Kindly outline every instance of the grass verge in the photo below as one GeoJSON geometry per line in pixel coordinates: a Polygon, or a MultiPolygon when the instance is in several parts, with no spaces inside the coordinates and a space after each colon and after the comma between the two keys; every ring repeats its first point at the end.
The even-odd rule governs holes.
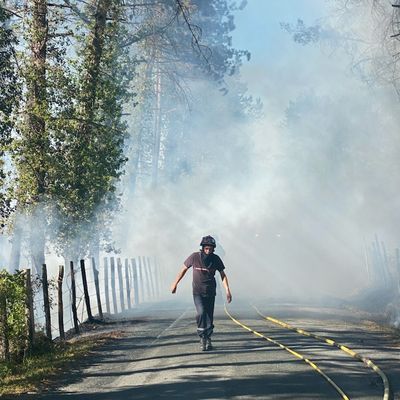
{"type": "Polygon", "coordinates": [[[20,364],[0,363],[0,396],[20,395],[18,394],[40,392],[56,380],[57,376],[64,371],[71,363],[80,359],[88,355],[95,349],[111,340],[121,337],[122,333],[119,331],[114,331],[75,337],[64,342],[58,342],[44,348],[28,357],[20,364]]]}

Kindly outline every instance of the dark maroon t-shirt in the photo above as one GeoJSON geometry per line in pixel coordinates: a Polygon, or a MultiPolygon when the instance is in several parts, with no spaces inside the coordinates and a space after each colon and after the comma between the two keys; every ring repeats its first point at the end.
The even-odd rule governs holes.
{"type": "Polygon", "coordinates": [[[200,251],[192,254],[185,260],[184,265],[188,268],[193,267],[193,294],[208,295],[216,295],[216,282],[214,277],[217,270],[221,271],[225,269],[225,267],[221,259],[218,255],[214,254],[208,255],[203,263],[201,253],[200,251]]]}

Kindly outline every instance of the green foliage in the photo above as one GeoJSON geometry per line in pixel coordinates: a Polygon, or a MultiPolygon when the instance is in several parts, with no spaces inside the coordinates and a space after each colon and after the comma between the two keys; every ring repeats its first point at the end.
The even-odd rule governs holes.
{"type": "Polygon", "coordinates": [[[14,274],[11,274],[4,270],[0,271],[0,303],[1,301],[0,311],[2,314],[0,326],[0,333],[3,340],[7,336],[9,343],[10,355],[10,359],[15,360],[19,360],[21,357],[26,345],[26,335],[27,331],[25,315],[25,302],[26,296],[25,283],[25,278],[23,272],[18,272],[14,274]],[[6,319],[3,318],[6,314],[6,319]]]}
{"type": "Polygon", "coordinates": [[[312,43],[316,43],[320,40],[322,31],[321,26],[317,25],[307,27],[301,19],[297,19],[296,27],[289,23],[281,23],[281,27],[290,34],[292,35],[294,41],[304,46],[312,43]]]}
{"type": "MultiPolygon", "coordinates": [[[[232,45],[232,41],[231,32],[235,29],[233,11],[236,5],[227,0],[214,0],[210,1],[204,0],[192,0],[196,11],[193,14],[193,22],[200,27],[202,47],[209,49],[209,61],[210,67],[209,72],[216,81],[222,84],[225,76],[234,74],[240,68],[243,59],[250,60],[250,53],[246,50],[235,49],[232,45]]],[[[244,4],[240,6],[244,8],[244,4]]]]}
{"type": "Polygon", "coordinates": [[[130,97],[129,89],[134,71],[134,64],[130,60],[128,47],[122,45],[127,39],[128,32],[122,23],[126,9],[119,0],[91,2],[81,6],[80,12],[87,17],[78,20],[65,9],[47,8],[44,0],[35,0],[23,19],[25,51],[17,53],[24,90],[18,113],[24,117],[18,119],[18,127],[9,150],[14,169],[13,196],[20,210],[32,216],[34,236],[30,244],[32,255],[44,254],[45,239],[51,239],[58,253],[67,257],[83,257],[93,242],[97,243],[109,234],[104,228],[118,207],[117,184],[123,172],[126,125],[123,119],[123,108],[130,97]]]}
{"type": "MultiPolygon", "coordinates": [[[[16,76],[13,61],[13,57],[14,47],[16,43],[16,39],[11,29],[5,27],[10,15],[0,6],[0,49],[1,53],[0,62],[0,80],[2,88],[0,92],[0,134],[1,144],[4,145],[9,143],[11,139],[11,135],[12,123],[11,116],[13,109],[15,94],[16,76]]],[[[4,149],[0,148],[1,154],[3,154],[4,149]]]]}
{"type": "Polygon", "coordinates": [[[50,124],[54,126],[54,136],[53,183],[49,192],[54,202],[53,224],[56,227],[54,241],[59,252],[67,257],[78,254],[82,256],[87,253],[91,244],[107,234],[105,227],[118,207],[117,185],[127,158],[124,154],[124,143],[126,135],[126,125],[123,121],[123,107],[130,97],[129,87],[134,71],[127,48],[120,45],[126,40],[127,32],[120,22],[123,17],[123,7],[119,1],[107,2],[92,3],[87,11],[98,10],[94,12],[88,12],[88,22],[76,36],[77,44],[75,49],[77,57],[70,66],[71,75],[66,79],[62,79],[62,86],[58,83],[60,98],[69,98],[58,117],[50,124]]]}
{"type": "Polygon", "coordinates": [[[7,24],[10,20],[10,15],[5,9],[0,6],[0,104],[0,231],[4,228],[12,211],[11,201],[6,188],[7,178],[3,157],[12,140],[11,133],[14,125],[13,116],[14,107],[17,104],[20,93],[17,74],[15,69],[14,48],[17,43],[16,38],[11,28],[7,28],[7,24]]]}
{"type": "MultiPolygon", "coordinates": [[[[110,248],[110,232],[107,228],[120,206],[121,195],[119,187],[127,160],[126,147],[128,128],[124,113],[136,111],[132,99],[133,91],[139,92],[140,111],[131,129],[132,165],[141,164],[144,174],[148,174],[149,167],[162,165],[169,156],[170,174],[175,176],[186,173],[191,167],[183,155],[185,147],[177,161],[170,153],[181,144],[188,117],[186,103],[185,80],[211,79],[223,88],[225,76],[233,74],[250,53],[232,48],[230,33],[234,28],[232,11],[239,6],[228,0],[174,0],[150,2],[137,7],[135,2],[130,5],[120,0],[90,0],[65,7],[49,6],[45,0],[31,0],[21,12],[21,21],[14,19],[10,29],[0,28],[0,48],[5,51],[0,60],[0,74],[2,88],[9,88],[0,93],[0,130],[1,136],[0,159],[4,148],[8,153],[13,175],[11,193],[6,199],[4,190],[0,190],[1,210],[17,205],[20,211],[31,215],[30,251],[38,269],[43,261],[45,244],[49,241],[59,254],[69,259],[87,256],[91,247],[100,248],[99,243],[110,248]],[[154,86],[161,73],[162,106],[178,105],[167,115],[156,115],[154,86]],[[163,144],[155,155],[154,121],[158,118],[163,144]],[[14,53],[16,31],[23,38],[14,53]],[[18,80],[22,83],[21,96],[17,96],[18,80]],[[17,115],[17,125],[13,125],[12,115],[17,115]],[[18,70],[14,64],[14,57],[18,60],[18,70]]],[[[1,8],[0,22],[9,21],[9,15],[1,8]]],[[[0,185],[4,186],[6,178],[0,164],[0,185]]],[[[250,101],[243,96],[240,102],[250,101]]]]}

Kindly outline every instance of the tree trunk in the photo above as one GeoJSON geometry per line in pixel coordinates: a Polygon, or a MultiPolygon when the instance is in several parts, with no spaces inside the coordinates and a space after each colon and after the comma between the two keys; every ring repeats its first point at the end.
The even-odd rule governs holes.
{"type": "Polygon", "coordinates": [[[159,163],[160,153],[161,131],[161,74],[160,69],[157,65],[156,71],[155,94],[154,129],[154,140],[153,144],[152,165],[152,186],[155,187],[157,186],[158,178],[159,163]]]}
{"type": "Polygon", "coordinates": [[[29,354],[33,346],[34,342],[35,327],[34,320],[34,313],[33,296],[31,276],[31,270],[26,268],[25,273],[25,285],[26,295],[25,299],[26,309],[26,316],[27,336],[27,340],[26,353],[29,354]]]}
{"type": "Polygon", "coordinates": [[[130,161],[130,169],[129,173],[130,179],[128,186],[129,186],[129,198],[133,198],[135,194],[140,168],[141,160],[143,149],[143,130],[141,124],[142,119],[144,119],[145,113],[149,111],[145,108],[145,100],[148,95],[149,86],[152,79],[155,60],[155,51],[154,48],[152,49],[145,67],[142,88],[137,98],[137,107],[135,110],[136,116],[136,123],[132,130],[133,130],[131,141],[131,153],[129,157],[130,161]]]}
{"type": "Polygon", "coordinates": [[[87,46],[87,56],[85,62],[86,69],[85,74],[85,80],[86,84],[83,91],[83,119],[84,121],[81,127],[84,134],[89,134],[93,125],[92,125],[97,95],[98,80],[100,71],[100,64],[103,52],[104,44],[104,35],[106,24],[107,13],[111,5],[111,2],[106,0],[92,0],[92,5],[95,9],[94,19],[95,18],[93,27],[89,33],[89,38],[87,46]]]}
{"type": "Polygon", "coordinates": [[[23,233],[23,223],[21,215],[17,214],[14,225],[11,250],[10,256],[9,267],[10,273],[14,273],[15,271],[19,270],[20,266],[21,241],[23,233]]]}
{"type": "Polygon", "coordinates": [[[46,219],[45,214],[43,209],[41,209],[31,218],[30,225],[30,234],[29,238],[32,263],[36,272],[36,274],[41,275],[42,273],[42,267],[45,263],[45,229],[46,219]]]}
{"type": "Polygon", "coordinates": [[[6,292],[5,287],[0,287],[0,341],[1,361],[10,361],[9,337],[8,317],[7,312],[7,296],[6,292]]]}
{"type": "Polygon", "coordinates": [[[47,9],[47,0],[32,0],[29,3],[32,15],[30,38],[30,46],[31,54],[27,84],[27,125],[26,140],[31,152],[31,156],[34,161],[33,171],[30,171],[35,182],[36,192],[35,198],[37,206],[34,212],[34,216],[31,220],[30,245],[33,263],[38,273],[41,269],[41,267],[45,262],[44,256],[46,219],[42,201],[43,203],[45,192],[45,180],[47,172],[45,160],[47,155],[48,143],[48,139],[46,135],[46,129],[45,116],[47,109],[47,104],[46,91],[47,87],[46,76],[46,65],[48,32],[47,9]]]}

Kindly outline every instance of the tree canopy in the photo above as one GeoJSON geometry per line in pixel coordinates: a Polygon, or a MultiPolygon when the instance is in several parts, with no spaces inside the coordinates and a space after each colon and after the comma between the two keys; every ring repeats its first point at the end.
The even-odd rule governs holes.
{"type": "MultiPolygon", "coordinates": [[[[88,2],[28,0],[13,4],[3,3],[0,7],[0,47],[1,51],[0,78],[3,90],[0,94],[0,165],[2,225],[10,233],[14,232],[14,253],[18,253],[22,235],[27,239],[32,262],[38,270],[44,262],[46,249],[49,245],[67,259],[97,253],[103,243],[108,249],[113,245],[108,227],[114,215],[121,208],[122,178],[126,170],[130,180],[139,181],[148,173],[154,186],[168,176],[176,178],[187,169],[183,155],[188,149],[185,145],[184,124],[194,103],[190,98],[193,82],[213,81],[223,94],[227,92],[224,77],[235,74],[244,59],[249,59],[249,52],[232,48],[230,33],[234,28],[232,12],[245,5],[225,0],[157,0],[153,2],[112,0],[92,0],[88,2]],[[16,230],[18,218],[21,214],[30,223],[16,230]],[[168,109],[165,105],[176,103],[175,109],[168,109]]],[[[232,96],[237,96],[239,105],[241,95],[236,91],[232,96]]]]}

